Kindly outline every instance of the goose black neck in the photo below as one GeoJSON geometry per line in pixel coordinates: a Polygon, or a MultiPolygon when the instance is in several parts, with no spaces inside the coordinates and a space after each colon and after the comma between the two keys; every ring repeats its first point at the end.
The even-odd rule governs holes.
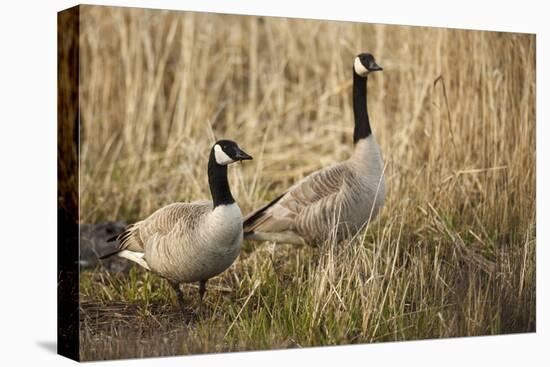
{"type": "Polygon", "coordinates": [[[214,151],[213,149],[210,154],[208,165],[208,175],[209,185],[213,201],[214,208],[220,205],[226,205],[236,203],[231,193],[227,176],[227,165],[219,165],[216,161],[214,151]]]}
{"type": "Polygon", "coordinates": [[[354,79],[353,80],[353,105],[355,122],[354,135],[354,144],[358,142],[360,139],[364,139],[371,135],[371,128],[367,108],[367,77],[361,77],[353,70],[354,79]]]}

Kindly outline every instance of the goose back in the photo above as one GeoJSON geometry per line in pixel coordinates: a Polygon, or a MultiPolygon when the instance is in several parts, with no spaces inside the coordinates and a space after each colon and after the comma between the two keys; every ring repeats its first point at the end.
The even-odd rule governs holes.
{"type": "Polygon", "coordinates": [[[301,237],[307,244],[314,245],[335,236],[338,241],[355,233],[371,218],[375,217],[383,204],[385,196],[385,182],[383,176],[383,162],[378,146],[372,135],[357,142],[353,155],[345,161],[313,173],[292,186],[288,191],[265,206],[247,216],[244,221],[244,230],[247,235],[257,232],[270,233],[292,232],[301,237]]]}
{"type": "Polygon", "coordinates": [[[239,253],[242,242],[242,214],[237,204],[221,205],[214,208],[211,201],[198,201],[190,203],[173,203],[158,210],[144,220],[136,223],[128,228],[126,232],[121,235],[121,250],[128,250],[144,253],[143,258],[151,270],[170,280],[177,282],[190,282],[206,280],[222,272],[233,263],[239,253]]]}

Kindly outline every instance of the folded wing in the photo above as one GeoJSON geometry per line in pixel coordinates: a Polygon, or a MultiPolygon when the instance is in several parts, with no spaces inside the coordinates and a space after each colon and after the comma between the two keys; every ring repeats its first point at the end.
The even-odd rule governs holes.
{"type": "Polygon", "coordinates": [[[263,207],[247,215],[244,221],[244,234],[258,232],[274,232],[295,231],[298,222],[305,215],[316,215],[310,212],[317,207],[321,207],[325,204],[331,204],[335,201],[330,199],[339,193],[345,181],[352,173],[344,164],[338,164],[316,172],[308,176],[293,186],[286,192],[263,207]]]}
{"type": "Polygon", "coordinates": [[[153,237],[159,239],[175,231],[191,231],[200,223],[200,219],[212,209],[212,203],[209,201],[199,201],[191,203],[173,203],[159,209],[145,219],[130,225],[126,228],[124,232],[110,240],[117,241],[117,243],[113,250],[99,258],[106,258],[125,250],[143,253],[145,250],[145,243],[153,237]]]}

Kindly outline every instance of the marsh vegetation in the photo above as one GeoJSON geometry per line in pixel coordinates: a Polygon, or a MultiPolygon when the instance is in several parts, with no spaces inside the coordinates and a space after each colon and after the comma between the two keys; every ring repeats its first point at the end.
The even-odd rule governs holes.
{"type": "Polygon", "coordinates": [[[158,277],[135,267],[128,273],[110,273],[99,266],[80,275],[81,355],[83,360],[281,348],[527,332],[535,331],[535,38],[531,35],[444,29],[84,6],[81,21],[81,224],[113,220],[135,221],[171,202],[209,198],[206,171],[208,150],[216,137],[237,140],[256,160],[229,169],[232,192],[244,213],[258,207],[312,171],[347,158],[352,152],[353,116],[351,94],[353,56],[369,50],[385,70],[369,80],[369,112],[374,133],[383,153],[388,192],[386,203],[378,219],[347,244],[326,244],[315,248],[247,242],[233,267],[211,281],[204,312],[195,315],[198,288],[185,285],[190,315],[182,316],[170,286],[158,277]]]}

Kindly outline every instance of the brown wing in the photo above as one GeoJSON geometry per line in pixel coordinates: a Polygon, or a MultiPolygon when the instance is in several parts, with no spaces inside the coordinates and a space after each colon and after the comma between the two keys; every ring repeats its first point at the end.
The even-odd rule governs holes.
{"type": "Polygon", "coordinates": [[[212,203],[208,201],[198,201],[191,203],[173,203],[159,209],[145,219],[130,225],[119,235],[115,238],[118,242],[118,246],[110,253],[101,257],[102,258],[108,257],[117,253],[123,250],[127,250],[140,252],[144,252],[144,245],[151,236],[161,237],[171,232],[179,222],[184,221],[188,227],[194,227],[193,223],[198,222],[198,219],[210,211],[212,207],[212,203]]]}
{"type": "Polygon", "coordinates": [[[313,173],[302,180],[293,186],[285,193],[263,207],[253,212],[246,216],[243,224],[245,233],[259,232],[281,232],[295,229],[296,219],[304,210],[326,199],[339,192],[346,177],[352,173],[349,170],[344,164],[341,163],[313,173]]]}

